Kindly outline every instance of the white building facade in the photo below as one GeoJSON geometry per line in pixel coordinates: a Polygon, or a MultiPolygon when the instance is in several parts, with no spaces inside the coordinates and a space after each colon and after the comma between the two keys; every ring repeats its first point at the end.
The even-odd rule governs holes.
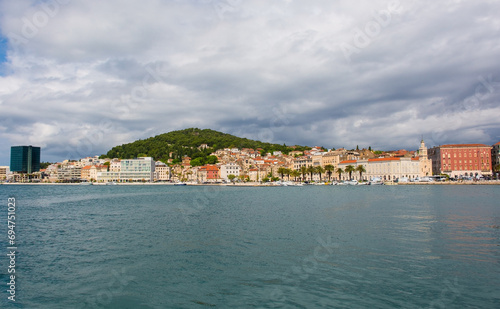
{"type": "MultiPolygon", "coordinates": [[[[344,170],[347,166],[352,165],[356,169],[359,165],[363,165],[366,171],[362,173],[362,179],[360,177],[360,173],[357,171],[352,172],[352,178],[357,180],[370,180],[374,178],[379,178],[386,181],[394,181],[402,178],[413,179],[432,175],[432,162],[427,155],[427,148],[422,140],[418,153],[419,157],[397,157],[356,160],[342,161],[338,166],[344,170]]],[[[342,180],[347,180],[349,177],[348,173],[342,174],[342,180]]]]}
{"type": "Polygon", "coordinates": [[[155,164],[155,178],[154,176],[155,181],[168,181],[170,180],[171,170],[170,172],[170,167],[164,163],[160,161],[157,161],[155,164]]]}
{"type": "Polygon", "coordinates": [[[135,159],[124,159],[120,161],[120,171],[101,172],[97,174],[97,180],[100,182],[108,182],[112,181],[121,182],[151,182],[154,180],[155,166],[155,161],[150,157],[142,157],[135,159]]]}
{"type": "Polygon", "coordinates": [[[229,162],[231,163],[224,164],[220,166],[220,178],[224,180],[229,181],[228,175],[234,175],[237,179],[240,175],[241,171],[241,167],[237,164],[233,162],[229,162]]]}

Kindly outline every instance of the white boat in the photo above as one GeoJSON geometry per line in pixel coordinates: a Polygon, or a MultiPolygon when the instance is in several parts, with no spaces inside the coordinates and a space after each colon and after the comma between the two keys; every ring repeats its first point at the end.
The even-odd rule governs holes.
{"type": "Polygon", "coordinates": [[[117,185],[117,183],[113,181],[114,182],[107,182],[106,185],[117,185]]]}
{"type": "Polygon", "coordinates": [[[432,179],[429,177],[418,177],[414,179],[414,182],[432,182],[432,179]]]}
{"type": "Polygon", "coordinates": [[[398,185],[398,183],[391,181],[388,181],[384,182],[384,185],[398,185]]]}
{"type": "Polygon", "coordinates": [[[348,180],[350,181],[346,181],[344,182],[348,185],[357,185],[360,183],[356,180],[348,180]]]}
{"type": "Polygon", "coordinates": [[[187,184],[183,182],[178,182],[180,183],[175,183],[174,186],[186,186],[187,184]]]}
{"type": "Polygon", "coordinates": [[[381,178],[377,177],[375,177],[371,179],[369,183],[369,185],[382,185],[384,184],[381,178]]]}
{"type": "Polygon", "coordinates": [[[93,185],[93,183],[91,182],[86,181],[82,181],[81,183],[80,181],[80,185],[93,185]]]}

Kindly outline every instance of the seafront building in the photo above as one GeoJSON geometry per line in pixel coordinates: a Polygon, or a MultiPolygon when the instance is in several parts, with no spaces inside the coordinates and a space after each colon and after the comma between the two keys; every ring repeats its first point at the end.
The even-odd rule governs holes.
{"type": "Polygon", "coordinates": [[[125,159],[120,161],[120,171],[98,172],[97,175],[97,181],[100,182],[151,182],[154,180],[155,166],[155,161],[150,157],[141,157],[136,159],[125,159]]]}
{"type": "Polygon", "coordinates": [[[205,182],[212,183],[216,182],[220,180],[219,173],[219,167],[216,165],[207,165],[200,167],[198,170],[197,177],[197,181],[200,182],[204,183],[205,182]]]}
{"type": "Polygon", "coordinates": [[[341,180],[349,180],[349,175],[346,171],[345,173],[346,167],[350,165],[356,168],[361,165],[364,167],[365,171],[361,174],[357,171],[352,172],[351,177],[353,179],[366,181],[376,178],[386,181],[392,181],[404,179],[414,179],[432,175],[432,161],[428,157],[428,150],[423,139],[418,152],[418,156],[414,157],[389,157],[368,159],[352,160],[346,160],[339,163],[339,167],[345,172],[341,175],[341,180]]]}
{"type": "MultiPolygon", "coordinates": [[[[322,181],[328,179],[339,180],[338,167],[344,170],[350,165],[354,167],[363,166],[365,171],[360,174],[357,170],[352,173],[352,179],[369,180],[377,178],[387,181],[411,179],[433,175],[446,174],[452,177],[464,176],[491,175],[492,166],[500,164],[500,142],[492,146],[476,144],[445,145],[432,148],[429,152],[422,139],[418,151],[399,150],[387,152],[375,152],[370,149],[347,150],[343,148],[327,151],[320,147],[302,151],[293,151],[288,154],[277,151],[266,154],[263,149],[233,148],[220,149],[211,154],[217,157],[218,164],[191,167],[191,158],[184,156],[179,164],[166,163],[147,157],[132,159],[100,159],[96,156],[83,158],[78,161],[65,161],[50,165],[40,173],[33,173],[28,179],[25,173],[11,175],[12,181],[31,181],[41,176],[43,182],[77,182],[82,181],[115,182],[150,182],[155,181],[168,182],[186,181],[202,183],[214,183],[228,180],[233,174],[236,180],[261,181],[266,178],[278,177],[287,180],[299,179],[301,181],[322,181]],[[317,168],[314,172],[303,172],[303,168],[317,168]],[[327,166],[331,167],[331,178],[325,169],[327,166]],[[319,167],[323,168],[323,172],[319,173],[319,167]],[[300,173],[292,174],[293,170],[300,173]]],[[[28,162],[28,155],[24,156],[22,150],[15,150],[10,162],[15,166],[28,162]]],[[[0,179],[8,177],[8,168],[0,169],[0,179]]],[[[348,180],[348,173],[342,172],[340,180],[348,180]]],[[[22,149],[29,149],[29,146],[18,146],[22,149]]],[[[31,159],[34,154],[32,146],[31,159]]]]}
{"type": "Polygon", "coordinates": [[[81,170],[81,179],[89,181],[97,181],[97,177],[98,173],[107,172],[108,170],[108,166],[104,165],[85,165],[81,170]]]}
{"type": "Polygon", "coordinates": [[[448,145],[443,145],[429,149],[429,155],[432,161],[432,170],[434,175],[446,174],[452,177],[457,178],[461,176],[467,176],[492,175],[492,146],[481,144],[452,144],[448,145]]]}
{"type": "Polygon", "coordinates": [[[500,142],[499,142],[492,146],[492,165],[493,167],[498,166],[500,166],[500,142]]]}
{"type": "Polygon", "coordinates": [[[155,175],[154,180],[157,181],[169,181],[171,178],[171,171],[170,167],[166,164],[160,161],[156,161],[155,164],[155,175]]]}
{"type": "Polygon", "coordinates": [[[30,174],[40,171],[40,155],[41,151],[40,147],[36,147],[29,145],[31,146],[11,146],[11,153],[10,170],[13,172],[30,174]]]}
{"type": "Polygon", "coordinates": [[[2,181],[6,180],[8,175],[10,174],[10,170],[9,166],[0,166],[0,181],[2,181]]]}
{"type": "Polygon", "coordinates": [[[81,167],[76,165],[77,164],[69,164],[71,165],[64,166],[58,169],[56,173],[55,174],[55,178],[57,182],[77,182],[81,180],[82,169],[81,167]]]}
{"type": "Polygon", "coordinates": [[[234,162],[230,162],[226,164],[222,164],[220,167],[220,178],[226,181],[229,181],[229,175],[234,175],[236,179],[237,178],[239,177],[242,169],[239,165],[234,162]]]}

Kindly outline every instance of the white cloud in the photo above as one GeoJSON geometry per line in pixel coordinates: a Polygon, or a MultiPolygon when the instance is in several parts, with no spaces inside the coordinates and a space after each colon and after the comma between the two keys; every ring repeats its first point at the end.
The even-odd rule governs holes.
{"type": "Polygon", "coordinates": [[[38,1],[20,0],[16,1],[0,1],[2,35],[10,38],[6,71],[8,75],[0,77],[1,140],[14,144],[23,143],[44,144],[44,155],[64,156],[73,149],[73,153],[82,155],[99,154],[118,144],[176,129],[197,126],[288,144],[316,144],[331,147],[376,146],[380,148],[415,148],[422,133],[437,144],[448,141],[493,143],[500,140],[500,126],[490,118],[499,112],[500,73],[498,35],[500,20],[496,13],[500,8],[498,1],[449,1],[444,4],[430,1],[401,1],[395,6],[389,1],[240,1],[218,0],[164,1],[38,1]],[[357,48],[348,62],[341,48],[344,42],[357,48]],[[361,36],[370,35],[368,44],[355,47],[361,36]],[[391,12],[389,17],[380,11],[391,12]]]}

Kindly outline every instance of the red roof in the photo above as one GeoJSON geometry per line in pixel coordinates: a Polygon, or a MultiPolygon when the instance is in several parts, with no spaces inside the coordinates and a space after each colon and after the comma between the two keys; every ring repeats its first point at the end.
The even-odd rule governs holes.
{"type": "Polygon", "coordinates": [[[355,160],[348,160],[340,162],[340,164],[346,164],[353,163],[357,163],[357,161],[355,160]]]}
{"type": "Polygon", "coordinates": [[[453,148],[470,147],[492,147],[484,144],[450,144],[448,145],[442,145],[439,147],[444,148],[453,148]]]}
{"type": "Polygon", "coordinates": [[[500,142],[499,142],[495,144],[495,146],[498,145],[500,145],[500,142]]]}
{"type": "Polygon", "coordinates": [[[207,165],[206,167],[205,165],[205,169],[208,171],[219,171],[219,168],[216,166],[211,165],[207,165]]]}

